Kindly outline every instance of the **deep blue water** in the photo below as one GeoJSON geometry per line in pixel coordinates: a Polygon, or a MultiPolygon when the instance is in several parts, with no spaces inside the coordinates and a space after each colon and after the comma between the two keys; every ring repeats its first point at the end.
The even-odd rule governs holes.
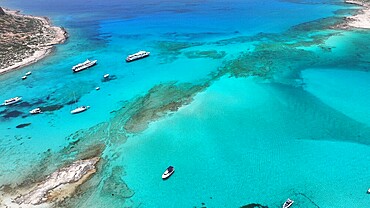
{"type": "MultiPolygon", "coordinates": [[[[108,147],[103,151],[104,165],[92,179],[90,186],[82,187],[87,193],[70,201],[76,207],[121,207],[122,203],[129,207],[236,207],[256,203],[271,207],[279,207],[289,196],[296,201],[293,207],[366,207],[370,200],[365,193],[369,187],[370,173],[367,167],[370,141],[369,104],[369,51],[366,44],[369,40],[368,31],[336,31],[326,27],[334,16],[340,19],[334,12],[348,7],[337,1],[184,1],[84,1],[28,1],[18,0],[0,2],[6,7],[20,10],[24,13],[50,17],[54,24],[66,28],[70,38],[46,58],[37,63],[4,75],[0,77],[0,99],[4,100],[15,96],[23,96],[23,103],[0,109],[0,149],[3,153],[0,159],[0,184],[16,184],[24,180],[31,173],[37,175],[37,162],[48,156],[52,162],[48,169],[53,170],[78,153],[65,154],[63,149],[72,143],[74,134],[82,138],[76,151],[84,152],[82,147],[102,143],[108,147]],[[152,121],[144,131],[125,134],[128,138],[126,143],[113,143],[114,135],[101,133],[97,125],[103,122],[108,123],[107,131],[114,126],[124,132],[121,122],[126,116],[114,112],[127,106],[138,112],[146,108],[145,104],[130,105],[139,97],[147,95],[154,86],[161,84],[166,86],[173,83],[197,85],[207,83],[195,96],[193,101],[176,112],[159,116],[159,121],[152,121]],[[98,65],[80,73],[72,74],[71,67],[87,58],[98,60],[98,65]],[[124,62],[126,56],[139,50],[151,51],[150,57],[128,64],[124,62]],[[112,195],[112,189],[106,188],[111,178],[118,187],[125,183],[134,195],[121,192],[112,195]],[[80,105],[90,105],[91,109],[81,114],[70,115],[76,96],[80,105]],[[165,182],[159,177],[168,165],[175,165],[176,173],[165,182]],[[47,106],[54,110],[31,117],[27,112],[33,108],[47,106]],[[32,71],[32,75],[22,82],[21,77],[26,71],[32,71]],[[106,82],[101,79],[108,72],[114,79],[106,82]],[[223,69],[228,69],[222,77],[212,76],[223,69]],[[22,129],[15,126],[26,123],[32,123],[22,129]],[[77,132],[86,128],[88,133],[77,132]],[[251,70],[251,74],[238,71],[251,70]],[[102,90],[96,91],[98,85],[102,90]]],[[[151,101],[160,103],[165,96],[174,96],[165,90],[151,101]]]]}

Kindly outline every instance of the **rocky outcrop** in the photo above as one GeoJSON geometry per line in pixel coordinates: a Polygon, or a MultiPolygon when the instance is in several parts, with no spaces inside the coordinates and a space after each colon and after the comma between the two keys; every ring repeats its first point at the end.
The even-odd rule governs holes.
{"type": "Polygon", "coordinates": [[[5,14],[4,10],[0,7],[0,15],[5,15],[5,14]]]}
{"type": "Polygon", "coordinates": [[[57,201],[61,201],[65,198],[69,197],[75,192],[76,188],[87,180],[90,176],[96,172],[96,165],[100,158],[94,156],[94,158],[83,160],[79,160],[74,162],[68,166],[61,168],[54,172],[30,191],[18,197],[14,200],[18,205],[25,204],[38,205],[44,203],[57,201]]]}

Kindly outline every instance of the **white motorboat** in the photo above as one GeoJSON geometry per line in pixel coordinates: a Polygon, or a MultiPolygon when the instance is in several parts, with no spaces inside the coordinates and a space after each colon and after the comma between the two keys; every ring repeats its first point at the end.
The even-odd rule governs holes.
{"type": "Polygon", "coordinates": [[[99,90],[100,90],[100,87],[97,87],[94,89],[99,90]]]}
{"type": "Polygon", "coordinates": [[[70,112],[72,113],[70,114],[75,114],[83,112],[89,109],[91,107],[89,106],[82,106],[78,107],[70,112]]]}
{"type": "Polygon", "coordinates": [[[150,52],[144,51],[140,51],[138,52],[130,55],[126,58],[126,62],[130,62],[136,60],[146,57],[150,55],[150,52]]]}
{"type": "Polygon", "coordinates": [[[21,97],[13,97],[15,98],[11,98],[9,99],[4,101],[4,103],[0,104],[5,106],[7,105],[10,105],[18,102],[23,98],[21,97]]]}
{"type": "Polygon", "coordinates": [[[32,74],[31,73],[33,72],[29,71],[24,75],[28,76],[32,74]]]}
{"type": "Polygon", "coordinates": [[[40,108],[36,108],[34,109],[30,111],[28,111],[32,114],[37,114],[42,113],[41,109],[40,108]]]}
{"type": "Polygon", "coordinates": [[[78,72],[93,66],[96,65],[97,61],[97,60],[90,61],[88,58],[85,62],[81,63],[78,64],[72,67],[73,72],[78,72]]]}
{"type": "Polygon", "coordinates": [[[27,77],[28,76],[22,76],[22,80],[25,80],[27,77]]]}
{"type": "Polygon", "coordinates": [[[284,203],[282,207],[284,208],[288,208],[291,207],[294,202],[294,201],[288,198],[284,203]]]}
{"type": "Polygon", "coordinates": [[[175,170],[173,166],[169,166],[162,175],[162,179],[164,180],[168,178],[173,174],[175,170]]]}
{"type": "Polygon", "coordinates": [[[106,79],[111,75],[109,74],[105,74],[103,77],[106,79]]]}
{"type": "Polygon", "coordinates": [[[370,194],[370,187],[367,191],[367,194],[370,194]]]}

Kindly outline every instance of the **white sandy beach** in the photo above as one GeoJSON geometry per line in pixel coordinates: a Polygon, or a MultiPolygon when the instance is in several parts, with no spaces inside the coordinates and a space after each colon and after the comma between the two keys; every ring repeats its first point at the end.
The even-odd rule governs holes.
{"type": "Polygon", "coordinates": [[[349,27],[366,29],[370,29],[370,3],[365,3],[361,1],[351,0],[345,0],[346,3],[358,5],[363,7],[359,13],[353,16],[349,17],[346,18],[348,22],[347,23],[349,27]]]}

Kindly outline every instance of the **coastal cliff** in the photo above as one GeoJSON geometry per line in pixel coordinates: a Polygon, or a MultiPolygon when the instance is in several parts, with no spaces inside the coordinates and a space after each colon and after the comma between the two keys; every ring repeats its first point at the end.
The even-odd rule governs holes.
{"type": "Polygon", "coordinates": [[[47,18],[26,15],[22,15],[15,11],[0,8],[0,16],[1,14],[0,23],[0,74],[36,62],[50,53],[53,45],[64,42],[67,37],[67,33],[63,28],[52,26],[50,22],[47,18]]]}

